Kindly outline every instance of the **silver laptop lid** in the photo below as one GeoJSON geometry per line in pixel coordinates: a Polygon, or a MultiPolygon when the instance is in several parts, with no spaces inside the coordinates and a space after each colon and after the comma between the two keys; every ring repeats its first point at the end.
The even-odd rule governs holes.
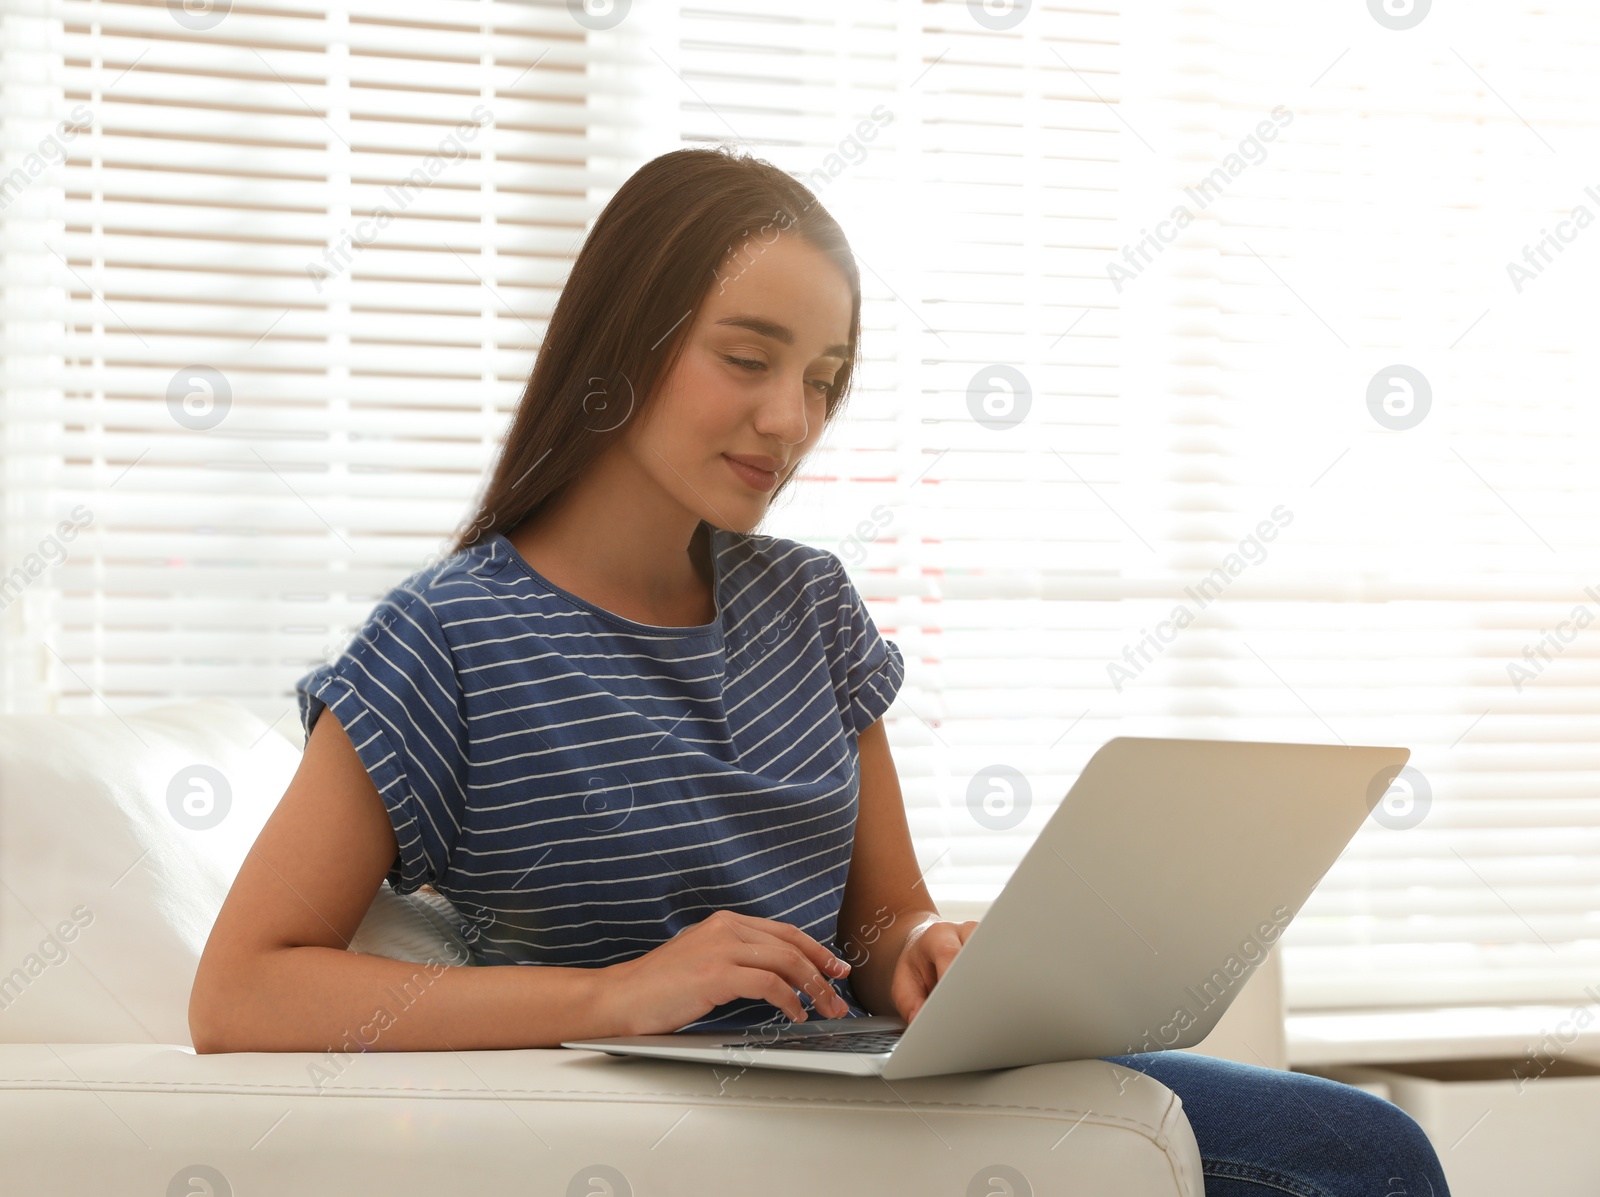
{"type": "Polygon", "coordinates": [[[889,1079],[1192,1046],[1209,1032],[1410,757],[1406,748],[1117,737],[1096,752],[908,1029],[882,1072],[889,1079]]]}

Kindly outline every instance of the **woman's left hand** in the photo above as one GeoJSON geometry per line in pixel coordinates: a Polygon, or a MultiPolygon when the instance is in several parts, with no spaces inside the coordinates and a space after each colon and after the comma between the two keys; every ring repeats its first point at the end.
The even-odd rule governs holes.
{"type": "Polygon", "coordinates": [[[927,997],[977,926],[977,921],[956,922],[931,920],[912,928],[900,951],[891,982],[890,996],[899,1015],[909,1024],[926,1001],[927,997]]]}

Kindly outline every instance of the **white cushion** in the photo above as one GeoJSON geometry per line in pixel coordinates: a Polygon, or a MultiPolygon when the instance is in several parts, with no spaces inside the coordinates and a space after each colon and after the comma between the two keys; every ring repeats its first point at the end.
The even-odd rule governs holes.
{"type": "Polygon", "coordinates": [[[349,945],[349,950],[407,961],[462,965],[472,964],[471,953],[463,937],[466,921],[445,897],[432,890],[423,889],[408,895],[397,895],[385,881],[380,887],[369,910],[349,945]]]}
{"type": "MultiPolygon", "coordinates": [[[[186,1007],[198,960],[232,880],[299,763],[294,743],[237,702],[211,701],[170,705],[131,715],[0,715],[0,1042],[155,1043],[190,1045],[186,1007]]],[[[468,954],[456,930],[460,919],[438,894],[399,897],[383,885],[352,948],[412,960],[464,963],[468,954]]]]}

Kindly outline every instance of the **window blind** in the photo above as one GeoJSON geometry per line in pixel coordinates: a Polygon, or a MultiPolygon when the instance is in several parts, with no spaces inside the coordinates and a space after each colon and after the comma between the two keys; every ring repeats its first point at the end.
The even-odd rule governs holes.
{"type": "Polygon", "coordinates": [[[187,27],[164,5],[53,2],[30,24],[6,15],[6,162],[81,104],[93,120],[67,143],[54,199],[48,170],[5,208],[7,566],[82,506],[93,519],[5,611],[11,709],[115,709],[215,693],[289,720],[292,679],[341,646],[386,589],[437,551],[471,509],[585,225],[635,165],[678,144],[738,143],[804,178],[846,227],[862,263],[864,368],[849,407],[764,528],[837,550],[909,669],[889,723],[920,861],[936,899],[954,909],[996,893],[1095,747],[1117,733],[1410,745],[1419,803],[1395,792],[1340,860],[1283,941],[1287,990],[1296,1010],[1457,1001],[1579,1001],[1598,939],[1593,649],[1573,613],[1600,579],[1581,506],[1595,429],[1578,389],[1594,354],[1579,334],[1586,244],[1573,218],[1592,130],[1581,65],[1598,20],[1569,5],[1535,17],[1472,4],[1396,31],[1364,12],[1286,15],[1266,4],[1075,8],[924,3],[644,5],[579,23],[565,5],[337,5],[323,14],[262,3],[187,27]],[[53,73],[13,61],[19,38],[38,51],[53,73]]]}
{"type": "Polygon", "coordinates": [[[1596,530],[1587,509],[1594,494],[1593,340],[1582,331],[1593,247],[1574,240],[1599,211],[1589,155],[1597,132],[1592,84],[1582,72],[1600,34],[1600,17],[1584,6],[1417,5],[1409,24],[1395,6],[1300,9],[1257,3],[1145,5],[1126,22],[1130,119],[1156,151],[1129,143],[1121,247],[1133,247],[1135,271],[1122,281],[1128,406],[1136,411],[1140,480],[1124,512],[1158,551],[1142,563],[1191,586],[1277,509],[1294,516],[1204,610],[1181,591],[1126,607],[1130,642],[1179,600],[1199,615],[1119,696],[1137,726],[1184,734],[1408,745],[1411,763],[1282,939],[1286,997],[1292,1010],[1519,1002],[1584,1005],[1600,954],[1600,760],[1594,751],[1596,530]],[[1168,245],[1157,222],[1182,209],[1192,220],[1168,245]]]}
{"type": "Polygon", "coordinates": [[[518,396],[547,315],[597,202],[632,169],[644,106],[625,68],[645,52],[641,32],[587,30],[563,4],[416,3],[218,6],[69,0],[49,5],[54,45],[51,114],[89,113],[92,124],[67,144],[46,264],[63,307],[52,337],[36,348],[10,341],[9,365],[49,378],[45,403],[11,392],[7,426],[30,429],[33,443],[8,457],[11,478],[29,477],[30,520],[12,524],[11,561],[78,505],[88,516],[66,559],[19,594],[10,702],[113,710],[178,696],[225,695],[292,721],[289,685],[306,663],[336,653],[386,590],[438,551],[466,514],[518,396]]]}

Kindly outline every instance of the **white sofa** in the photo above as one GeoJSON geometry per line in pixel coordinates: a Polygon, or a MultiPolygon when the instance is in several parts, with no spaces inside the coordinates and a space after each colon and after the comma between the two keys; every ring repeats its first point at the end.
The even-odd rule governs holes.
{"type": "MultiPolygon", "coordinates": [[[[302,735],[287,717],[278,731],[236,703],[174,704],[133,716],[0,716],[0,1139],[6,1191],[87,1194],[393,1194],[401,1184],[445,1192],[559,1194],[812,1194],[844,1184],[874,1195],[1065,1193],[1201,1197],[1199,1153],[1179,1099],[1150,1077],[1095,1060],[897,1082],[617,1057],[577,1050],[194,1054],[187,1031],[186,1002],[199,953],[237,867],[296,766],[302,735]]],[[[439,900],[403,899],[382,888],[352,948],[408,959],[458,961],[459,942],[439,900]]],[[[1249,1049],[1282,1053],[1274,992],[1251,980],[1267,1011],[1249,1049]]]]}

